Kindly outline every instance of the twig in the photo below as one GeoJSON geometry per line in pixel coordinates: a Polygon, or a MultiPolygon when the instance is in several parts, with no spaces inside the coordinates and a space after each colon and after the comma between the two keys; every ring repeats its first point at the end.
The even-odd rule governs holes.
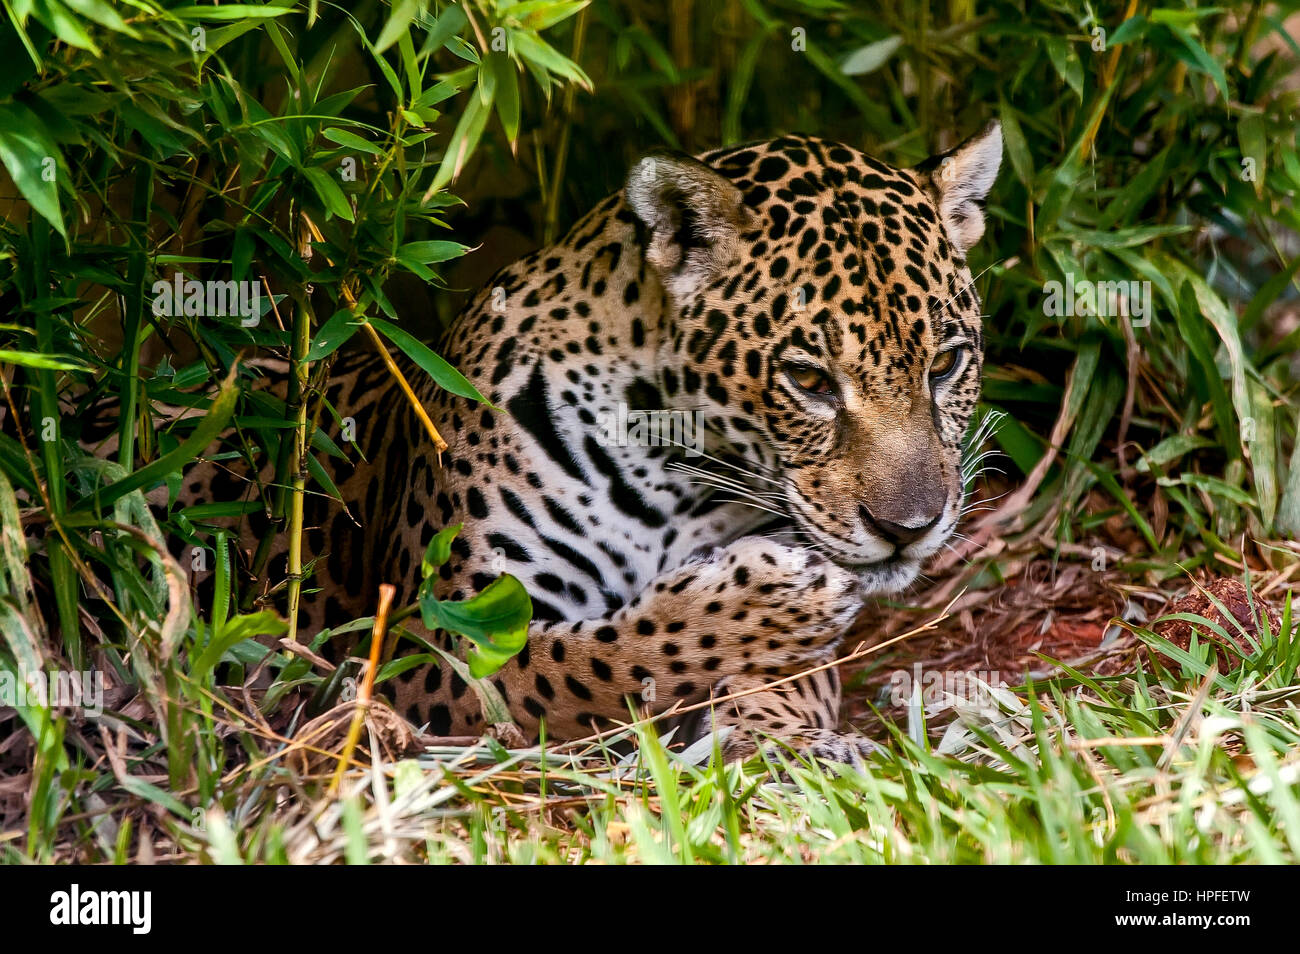
{"type": "Polygon", "coordinates": [[[387,619],[396,591],[394,585],[385,583],[379,586],[379,604],[374,620],[371,639],[370,652],[367,668],[357,695],[357,702],[348,734],[329,788],[329,795],[333,798],[337,793],[344,773],[358,742],[365,715],[372,697],[374,684],[387,625],[387,619]]]}
{"type": "MultiPolygon", "coordinates": [[[[389,371],[407,398],[413,410],[434,443],[436,454],[440,460],[441,454],[448,446],[438,431],[404,375],[392,357],[376,330],[363,319],[363,325],[389,371]]],[[[355,315],[357,300],[346,283],[340,286],[343,298],[355,315]]],[[[323,242],[323,236],[310,218],[304,215],[303,219],[316,241],[323,242]]],[[[326,256],[327,261],[332,267],[334,263],[326,256]]]]}

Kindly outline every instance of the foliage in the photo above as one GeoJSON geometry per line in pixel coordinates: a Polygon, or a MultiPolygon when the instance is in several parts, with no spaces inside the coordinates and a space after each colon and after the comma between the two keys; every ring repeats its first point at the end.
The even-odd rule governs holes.
{"type": "MultiPolygon", "coordinates": [[[[798,130],[842,140],[893,163],[913,164],[998,116],[1007,142],[1006,169],[990,202],[991,224],[973,262],[987,309],[986,409],[1008,412],[996,436],[1022,509],[993,515],[1064,552],[1118,518],[1140,536],[1124,560],[1132,579],[1159,583],[1201,566],[1288,569],[1300,527],[1296,194],[1300,188],[1294,3],[1050,3],[797,0],[504,0],[188,5],[159,0],[6,3],[0,39],[0,163],[7,206],[0,237],[0,518],[0,669],[6,674],[100,670],[121,690],[123,747],[99,741],[77,713],[37,704],[18,710],[28,737],[4,756],[29,785],[24,815],[0,809],[4,843],[25,858],[125,858],[139,839],[140,804],[159,808],[170,836],[210,857],[277,858],[287,836],[268,810],[241,832],[193,824],[234,814],[237,800],[281,773],[264,717],[294,693],[339,690],[306,656],[336,632],[299,635],[295,607],[312,569],[302,558],[304,496],[336,493],[319,460],[356,453],[323,391],[340,348],[396,350],[442,388],[476,393],[428,344],[470,288],[516,254],[551,239],[620,183],[634,156],[655,145],[691,151],[798,130]],[[1150,322],[1045,310],[1050,282],[1149,281],[1150,322]],[[272,475],[236,499],[176,507],[182,477],[204,456],[272,475]],[[187,313],[187,280],[261,282],[253,310],[219,316],[187,313]],[[231,524],[259,521],[261,545],[249,554],[238,548],[231,524]],[[288,367],[285,399],[264,386],[266,355],[288,367]],[[287,541],[287,565],[272,562],[276,541],[287,541]],[[245,759],[233,775],[227,738],[245,759]]],[[[610,789],[574,842],[526,842],[512,855],[619,856],[600,830],[625,822],[644,856],[757,857],[779,852],[773,825],[856,833],[827,847],[826,857],[994,859],[1007,839],[1022,858],[1059,859],[1062,844],[1090,859],[1294,860],[1294,710],[1232,729],[1273,786],[1263,801],[1212,740],[1177,763],[1177,825],[1145,828],[1150,759],[1142,747],[1097,749],[1114,778],[1088,789],[1093,760],[1067,739],[1156,734],[1194,710],[1150,697],[1142,676],[1082,698],[1068,680],[1037,689],[1032,744],[994,769],[928,755],[902,737],[876,777],[814,775],[783,795],[736,770],[662,769],[636,805],[610,789]],[[1195,792],[1249,791],[1229,812],[1246,834],[1193,840],[1195,792]]],[[[513,818],[460,791],[458,817],[489,818],[463,842],[473,847],[513,818]]],[[[1223,719],[1239,718],[1242,693],[1219,686],[1204,707],[1223,719]]],[[[978,558],[979,584],[997,583],[1009,568],[995,553],[978,558]]],[[[1284,695],[1295,670],[1261,665],[1259,676],[1284,695]]]]}

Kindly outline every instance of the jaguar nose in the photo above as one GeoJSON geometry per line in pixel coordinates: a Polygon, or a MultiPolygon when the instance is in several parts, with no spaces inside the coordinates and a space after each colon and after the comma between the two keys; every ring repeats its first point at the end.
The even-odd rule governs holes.
{"type": "Polygon", "coordinates": [[[900,549],[904,548],[919,539],[936,526],[942,516],[946,499],[946,494],[938,506],[933,508],[928,507],[914,514],[904,517],[900,516],[892,520],[874,513],[864,505],[859,505],[859,514],[864,525],[900,549]]]}

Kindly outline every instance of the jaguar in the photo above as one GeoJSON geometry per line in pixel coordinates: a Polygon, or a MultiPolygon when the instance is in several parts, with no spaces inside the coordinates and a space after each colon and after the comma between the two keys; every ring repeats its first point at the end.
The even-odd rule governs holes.
{"type": "MultiPolygon", "coordinates": [[[[326,397],[355,423],[363,461],[337,479],[342,501],[314,515],[305,540],[315,559],[314,594],[302,606],[311,627],[372,615],[380,583],[395,584],[399,602],[414,600],[426,546],[440,529],[462,524],[434,586],[439,599],[469,599],[506,571],[526,585],[534,610],[525,648],[489,678],[524,738],[577,739],[640,714],[706,713],[693,732],[717,732],[729,760],[777,743],[812,758],[857,764],[871,748],[867,739],[841,728],[836,652],[867,598],[903,591],[953,533],[963,506],[962,452],[980,389],[983,316],[966,256],[985,231],[983,202],[999,171],[1001,131],[995,122],[958,146],[911,169],[898,169],[840,143],[794,135],[690,156],[656,153],[633,164],[623,189],[595,206],[564,238],[499,271],[450,324],[440,350],[488,399],[483,403],[426,385],[417,394],[448,447],[441,452],[381,362],[342,358],[326,397]],[[677,419],[686,424],[659,440],[620,433],[616,422],[677,419]]],[[[453,667],[431,665],[409,669],[388,683],[396,711],[437,736],[489,732],[479,694],[453,667]]],[[[417,634],[450,653],[455,640],[415,624],[417,634]]]]}

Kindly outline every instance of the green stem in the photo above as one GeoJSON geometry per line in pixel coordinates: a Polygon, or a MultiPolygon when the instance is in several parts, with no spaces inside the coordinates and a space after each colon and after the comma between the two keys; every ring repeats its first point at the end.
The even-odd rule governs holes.
{"type": "MultiPolygon", "coordinates": [[[[69,662],[74,670],[84,669],[84,653],[79,625],[79,591],[76,569],[61,538],[60,521],[66,506],[66,490],[61,426],[56,372],[48,369],[35,371],[37,386],[37,419],[32,423],[41,447],[51,525],[46,536],[46,548],[61,633],[69,662]]],[[[31,300],[33,304],[50,296],[49,246],[51,229],[42,221],[33,221],[32,246],[31,300]]],[[[39,307],[35,310],[38,348],[42,354],[54,354],[60,351],[56,338],[56,316],[48,309],[39,307]]]]}
{"type": "Polygon", "coordinates": [[[302,552],[305,489],[307,480],[308,426],[307,399],[309,380],[309,365],[305,357],[310,347],[311,329],[311,314],[308,302],[304,299],[297,303],[292,327],[290,397],[289,407],[294,411],[294,445],[288,533],[288,639],[296,641],[303,569],[302,552]]]}

